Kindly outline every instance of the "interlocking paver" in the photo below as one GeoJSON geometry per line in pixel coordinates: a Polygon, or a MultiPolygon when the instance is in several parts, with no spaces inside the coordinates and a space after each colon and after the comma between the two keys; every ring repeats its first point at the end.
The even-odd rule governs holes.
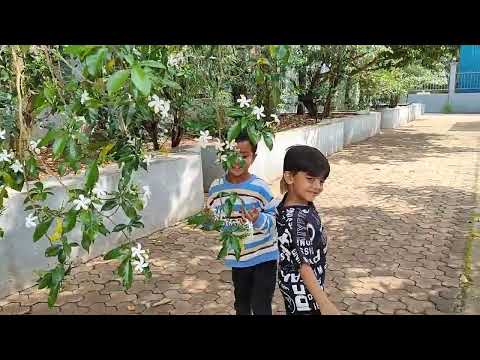
{"type": "MultiPolygon", "coordinates": [[[[459,278],[463,270],[463,251],[468,229],[469,212],[474,208],[475,158],[479,150],[479,134],[474,132],[448,131],[457,122],[480,122],[480,116],[442,115],[426,115],[408,126],[393,130],[383,130],[381,134],[329,156],[331,174],[316,204],[322,215],[330,236],[326,290],[342,314],[443,314],[457,311],[461,295],[459,278]]],[[[54,310],[46,308],[48,291],[29,288],[0,300],[0,314],[46,313],[79,314],[234,314],[231,271],[215,258],[220,246],[215,234],[192,229],[182,223],[139,240],[150,250],[152,277],[148,282],[136,276],[131,288],[126,291],[114,274],[117,263],[97,258],[74,268],[62,287],[63,291],[54,310]]],[[[277,288],[273,301],[274,314],[284,314],[283,300],[277,288]]],[[[272,189],[277,189],[279,184],[273,184],[272,189]]]]}

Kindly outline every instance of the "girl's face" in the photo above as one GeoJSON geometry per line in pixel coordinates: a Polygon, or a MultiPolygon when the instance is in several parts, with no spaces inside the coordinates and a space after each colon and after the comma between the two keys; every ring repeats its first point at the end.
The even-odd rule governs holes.
{"type": "Polygon", "coordinates": [[[312,176],[305,172],[301,171],[294,174],[288,171],[284,173],[285,182],[287,183],[289,190],[289,194],[293,195],[298,201],[307,203],[312,201],[323,191],[323,187],[325,179],[322,177],[318,177],[312,176]]]}

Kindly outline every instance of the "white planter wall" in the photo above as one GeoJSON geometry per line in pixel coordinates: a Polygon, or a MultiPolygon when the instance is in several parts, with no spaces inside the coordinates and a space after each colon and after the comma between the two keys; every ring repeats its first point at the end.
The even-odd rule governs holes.
{"type": "MultiPolygon", "coordinates": [[[[287,148],[291,146],[300,144],[313,146],[319,149],[323,154],[328,155],[334,153],[343,149],[344,127],[343,118],[323,122],[317,125],[304,127],[280,132],[275,134],[274,145],[270,152],[262,140],[258,145],[257,156],[250,169],[251,172],[268,182],[271,183],[281,177],[283,172],[283,160],[287,148]]],[[[204,190],[207,191],[210,185],[213,180],[224,175],[224,171],[219,165],[214,163],[216,157],[215,153],[215,149],[213,145],[209,145],[206,149],[202,149],[202,162],[204,165],[203,172],[204,190]]]]}
{"type": "Polygon", "coordinates": [[[381,128],[397,128],[406,125],[409,121],[410,114],[410,110],[411,106],[398,106],[400,107],[383,109],[381,112],[381,128]]]}
{"type": "Polygon", "coordinates": [[[350,116],[342,119],[344,123],[344,146],[353,143],[359,142],[369,138],[379,133],[381,124],[381,113],[377,112],[371,112],[367,114],[357,115],[350,116]]]}
{"type": "MultiPolygon", "coordinates": [[[[204,200],[202,171],[200,154],[184,152],[156,159],[151,163],[149,173],[141,170],[136,174],[137,181],[141,186],[150,185],[152,196],[146,208],[142,213],[145,228],[135,230],[132,234],[133,238],[139,238],[176,223],[194,214],[202,209],[204,200]]],[[[24,208],[25,191],[19,192],[12,191],[7,200],[5,213],[0,218],[0,225],[5,229],[5,238],[0,241],[0,297],[4,297],[13,292],[21,290],[34,284],[37,278],[32,271],[49,268],[53,264],[53,260],[46,260],[44,252],[48,245],[48,240],[42,239],[34,244],[32,239],[33,229],[27,229],[24,224],[26,215],[24,208]]],[[[117,232],[106,236],[98,235],[89,255],[81,247],[73,248],[72,253],[78,262],[87,260],[100,255],[110,250],[124,241],[117,232]]],[[[102,169],[98,184],[99,188],[109,192],[116,189],[119,172],[115,165],[102,169]]],[[[52,180],[47,180],[46,185],[51,186],[54,194],[48,202],[49,206],[57,206],[67,197],[62,187],[52,180]]],[[[64,182],[68,186],[83,183],[83,176],[66,177],[64,182]]],[[[79,226],[70,233],[69,240],[80,243],[81,235],[79,226]]],[[[115,222],[120,223],[127,219],[120,210],[114,217],[115,222]]],[[[114,228],[110,222],[104,221],[108,229],[114,228]]]]}
{"type": "Polygon", "coordinates": [[[326,156],[343,149],[343,139],[344,125],[342,120],[324,121],[318,125],[304,127],[280,132],[275,135],[274,146],[270,152],[262,140],[258,146],[257,156],[251,167],[251,172],[269,183],[273,182],[282,176],[283,172],[283,162],[286,151],[290,146],[297,145],[309,145],[317,148],[326,156]]]}

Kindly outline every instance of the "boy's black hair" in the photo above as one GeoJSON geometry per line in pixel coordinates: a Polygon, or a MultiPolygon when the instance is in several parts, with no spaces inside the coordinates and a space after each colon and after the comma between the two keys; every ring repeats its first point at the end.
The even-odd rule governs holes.
{"type": "Polygon", "coordinates": [[[256,154],[257,150],[257,145],[252,142],[247,132],[245,131],[244,131],[240,133],[235,140],[236,140],[236,142],[248,141],[250,144],[252,148],[253,154],[256,154]]]}
{"type": "Polygon", "coordinates": [[[330,168],[327,158],[316,148],[304,145],[297,145],[288,148],[284,160],[283,171],[290,171],[295,173],[301,171],[305,172],[311,176],[317,177],[321,177],[325,180],[329,176],[330,168]]]}

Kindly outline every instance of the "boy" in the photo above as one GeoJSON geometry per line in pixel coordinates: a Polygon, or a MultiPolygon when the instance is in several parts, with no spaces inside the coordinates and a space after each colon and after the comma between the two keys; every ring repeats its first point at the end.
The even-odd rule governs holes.
{"type": "Polygon", "coordinates": [[[284,159],[284,173],[281,183],[281,192],[286,193],[278,206],[277,221],[278,243],[280,254],[278,280],[280,289],[284,298],[286,313],[290,315],[333,314],[339,314],[338,310],[330,301],[324,291],[327,245],[327,239],[325,231],[313,201],[323,190],[323,185],[329,174],[330,170],[328,161],[320,151],[313,147],[298,145],[288,149],[284,159]]]}
{"type": "Polygon", "coordinates": [[[232,268],[232,279],[234,287],[235,302],[234,306],[237,315],[272,315],[272,300],[275,288],[277,267],[278,251],[276,242],[275,221],[274,217],[276,204],[268,185],[262,180],[249,172],[249,168],[255,159],[257,146],[252,144],[247,134],[243,133],[236,138],[237,148],[246,163],[241,168],[238,163],[228,171],[225,177],[215,180],[210,187],[207,206],[217,213],[225,199],[220,196],[222,192],[236,192],[245,202],[245,212],[242,212],[239,200],[235,205],[229,220],[238,221],[249,220],[253,225],[253,234],[244,240],[244,248],[237,262],[233,252],[229,252],[225,259],[225,265],[232,268]]]}

